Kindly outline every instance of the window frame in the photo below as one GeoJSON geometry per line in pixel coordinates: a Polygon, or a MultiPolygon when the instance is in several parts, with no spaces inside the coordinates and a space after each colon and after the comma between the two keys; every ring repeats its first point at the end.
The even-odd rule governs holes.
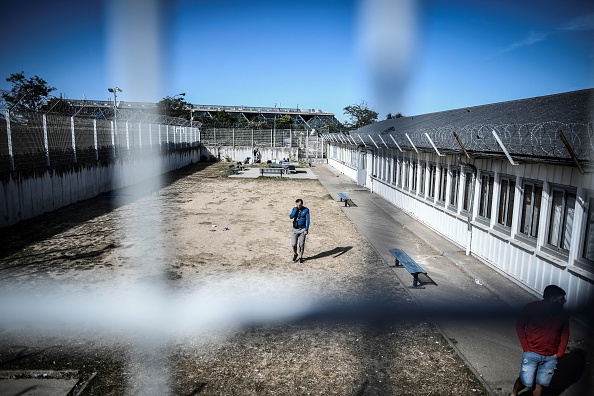
{"type": "Polygon", "coordinates": [[[522,179],[522,190],[520,208],[518,227],[518,234],[522,237],[534,243],[537,242],[540,231],[540,217],[542,213],[543,195],[544,187],[542,182],[526,179],[522,179]],[[529,214],[530,220],[528,224],[530,228],[527,233],[524,226],[526,215],[525,217],[526,204],[526,198],[527,186],[531,186],[529,214]],[[535,218],[535,211],[534,209],[538,200],[538,212],[535,218]],[[540,195],[537,200],[537,190],[540,189],[540,195]],[[536,230],[533,229],[536,224],[536,230]]]}
{"type": "Polygon", "coordinates": [[[439,167],[440,173],[439,180],[439,184],[437,190],[437,202],[442,205],[445,205],[447,196],[448,173],[448,166],[444,164],[440,164],[439,167]]]}
{"type": "Polygon", "coordinates": [[[436,175],[437,171],[437,164],[432,162],[428,163],[428,186],[426,198],[432,201],[435,201],[435,191],[437,179],[436,175]]]}
{"type": "Polygon", "coordinates": [[[410,164],[411,176],[410,191],[414,192],[416,194],[418,190],[418,182],[417,178],[418,162],[416,159],[412,159],[410,164]]]}
{"type": "Polygon", "coordinates": [[[516,180],[516,176],[506,175],[499,175],[499,193],[497,205],[497,216],[495,224],[499,227],[509,232],[511,229],[514,217],[513,214],[513,209],[515,201],[516,180]],[[504,190],[504,182],[508,183],[504,190]],[[501,207],[503,203],[504,207],[501,207]]]}
{"type": "Polygon", "coordinates": [[[403,158],[403,165],[402,174],[403,180],[402,187],[405,191],[409,189],[409,166],[410,160],[408,157],[404,157],[406,158],[403,158]]]}
{"type": "Polygon", "coordinates": [[[450,167],[450,189],[449,187],[450,194],[450,198],[448,204],[449,207],[455,210],[459,209],[458,208],[459,202],[460,180],[461,171],[459,167],[450,167]]]}
{"type": "Polygon", "coordinates": [[[474,173],[471,169],[465,168],[463,172],[465,177],[464,182],[464,193],[462,202],[462,206],[461,210],[467,214],[473,206],[474,192],[474,187],[472,183],[474,178],[474,173]]]}
{"type": "Polygon", "coordinates": [[[494,173],[481,171],[480,181],[479,200],[479,204],[477,210],[477,217],[490,222],[492,218],[492,207],[494,184],[494,173]],[[484,202],[484,187],[485,179],[487,179],[487,183],[490,188],[486,191],[487,197],[486,202],[484,202]]]}
{"type": "Polygon", "coordinates": [[[426,173],[427,165],[425,161],[419,161],[419,172],[420,170],[419,179],[419,189],[418,194],[422,196],[423,198],[425,195],[425,190],[426,173]]]}
{"type": "Polygon", "coordinates": [[[580,239],[581,247],[580,245],[579,261],[577,264],[586,269],[590,271],[594,271],[594,195],[590,192],[585,199],[587,208],[584,212],[583,221],[583,233],[580,239]],[[592,247],[590,259],[587,255],[587,250],[590,245],[592,247]],[[593,240],[589,244],[588,242],[589,238],[593,240]]]}
{"type": "Polygon", "coordinates": [[[573,229],[575,217],[575,206],[577,199],[576,188],[558,185],[551,185],[549,195],[549,199],[550,205],[547,214],[547,232],[545,236],[545,246],[550,249],[564,254],[568,254],[571,247],[571,240],[574,231],[573,229]],[[551,231],[553,227],[552,221],[553,221],[554,210],[555,192],[562,192],[562,201],[563,211],[561,214],[562,220],[560,224],[561,228],[560,233],[558,236],[558,243],[556,244],[551,243],[551,231]],[[568,212],[572,214],[569,238],[569,245],[565,249],[565,245],[561,246],[566,241],[567,223],[567,218],[568,212]],[[567,196],[573,196],[573,206],[569,212],[567,209],[567,196]]]}

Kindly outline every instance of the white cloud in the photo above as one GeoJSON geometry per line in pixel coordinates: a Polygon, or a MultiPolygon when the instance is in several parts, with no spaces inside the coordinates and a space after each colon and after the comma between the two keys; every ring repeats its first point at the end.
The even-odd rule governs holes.
{"type": "Polygon", "coordinates": [[[591,14],[583,15],[571,21],[559,29],[565,31],[583,31],[594,30],[594,13],[591,14]]]}

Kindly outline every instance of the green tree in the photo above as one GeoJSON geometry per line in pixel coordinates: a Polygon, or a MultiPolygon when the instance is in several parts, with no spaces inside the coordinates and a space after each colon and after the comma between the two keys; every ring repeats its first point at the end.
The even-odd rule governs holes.
{"type": "Polygon", "coordinates": [[[182,98],[186,95],[183,93],[178,95],[172,96],[167,96],[162,99],[157,103],[157,107],[163,115],[174,117],[184,118],[189,119],[190,115],[188,109],[192,106],[182,98]]]}
{"type": "Polygon", "coordinates": [[[369,108],[369,106],[366,101],[362,101],[358,104],[350,105],[344,108],[344,114],[348,118],[345,124],[348,128],[352,130],[357,129],[370,124],[377,122],[379,113],[369,108]]]}
{"type": "Polygon", "coordinates": [[[401,113],[399,112],[394,115],[391,114],[393,113],[388,113],[386,117],[386,119],[388,119],[401,118],[405,116],[401,113]]]}
{"type": "Polygon", "coordinates": [[[213,120],[215,123],[215,125],[221,126],[225,126],[230,127],[234,126],[237,121],[237,117],[229,113],[224,110],[221,110],[214,114],[213,120]]]}
{"type": "Polygon", "coordinates": [[[12,74],[5,80],[12,84],[12,89],[1,92],[2,97],[9,107],[17,110],[37,112],[41,110],[50,98],[49,94],[57,88],[51,86],[43,79],[36,75],[30,78],[25,77],[24,71],[21,72],[12,74]]]}

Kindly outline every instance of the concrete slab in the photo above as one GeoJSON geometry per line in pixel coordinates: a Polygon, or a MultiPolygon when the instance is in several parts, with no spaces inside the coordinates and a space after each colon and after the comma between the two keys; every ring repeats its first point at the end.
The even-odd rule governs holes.
{"type": "MultiPolygon", "coordinates": [[[[400,283],[406,286],[411,285],[413,278],[404,268],[393,268],[394,260],[388,249],[402,248],[426,270],[435,284],[427,284],[424,289],[408,288],[410,295],[420,306],[420,311],[434,323],[452,346],[493,395],[501,396],[508,395],[519,372],[522,351],[515,330],[516,315],[526,303],[541,299],[508,277],[474,257],[466,255],[463,250],[382,198],[357,184],[328,165],[319,165],[312,170],[344,212],[367,239],[391,269],[400,283]],[[346,192],[356,205],[345,207],[339,201],[338,192],[346,192]]],[[[561,360],[550,389],[555,395],[574,396],[590,394],[594,380],[592,333],[580,323],[572,320],[569,353],[561,360]],[[580,372],[577,376],[571,373],[580,372]]]]}
{"type": "Polygon", "coordinates": [[[0,372],[0,395],[5,396],[22,396],[26,395],[45,396],[63,396],[68,395],[78,382],[78,371],[74,370],[59,371],[51,370],[5,370],[0,372]]]}

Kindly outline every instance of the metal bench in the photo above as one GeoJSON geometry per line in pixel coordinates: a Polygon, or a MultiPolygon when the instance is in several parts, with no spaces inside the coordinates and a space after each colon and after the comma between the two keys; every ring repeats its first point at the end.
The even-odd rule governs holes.
{"type": "Polygon", "coordinates": [[[284,170],[281,168],[260,168],[261,177],[262,176],[264,176],[266,174],[278,174],[281,178],[284,170]]]}
{"type": "Polygon", "coordinates": [[[241,171],[241,169],[237,167],[234,166],[236,165],[229,165],[229,169],[232,173],[233,174],[238,174],[239,171],[241,171]]]}
{"type": "Polygon", "coordinates": [[[418,275],[422,273],[426,275],[428,273],[417,263],[403,250],[394,248],[389,250],[389,251],[395,259],[395,267],[403,267],[414,277],[413,283],[413,287],[417,287],[421,286],[422,282],[418,280],[418,275]]]}
{"type": "Polygon", "coordinates": [[[348,204],[350,207],[351,202],[350,198],[344,193],[343,192],[339,192],[338,195],[340,199],[340,202],[343,202],[344,200],[345,206],[345,208],[348,204]]]}

